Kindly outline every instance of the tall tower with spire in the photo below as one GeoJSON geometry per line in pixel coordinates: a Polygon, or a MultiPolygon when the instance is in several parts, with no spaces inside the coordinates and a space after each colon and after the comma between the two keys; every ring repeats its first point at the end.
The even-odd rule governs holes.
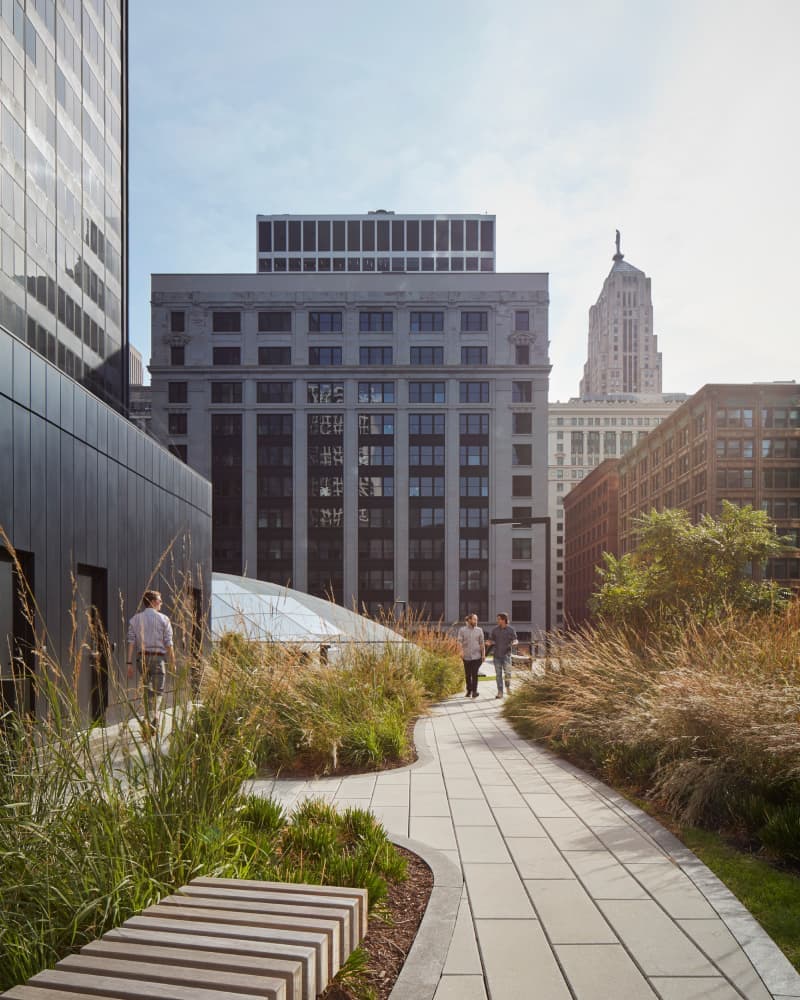
{"type": "Polygon", "coordinates": [[[620,233],[616,230],[616,251],[612,258],[613,264],[598,299],[589,311],[588,355],[579,389],[581,399],[623,394],[653,395],[662,393],[662,357],[657,348],[657,338],[653,331],[653,312],[650,280],[645,273],[624,260],[620,247],[620,233]]]}

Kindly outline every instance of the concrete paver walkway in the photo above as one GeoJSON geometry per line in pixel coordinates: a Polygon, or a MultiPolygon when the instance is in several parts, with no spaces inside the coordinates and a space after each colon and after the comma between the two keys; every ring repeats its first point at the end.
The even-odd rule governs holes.
{"type": "Polygon", "coordinates": [[[432,716],[419,722],[415,734],[420,760],[408,768],[375,774],[307,781],[256,782],[253,789],[276,798],[290,808],[306,797],[323,797],[334,803],[371,809],[390,833],[412,838],[444,853],[464,872],[464,890],[434,1000],[653,1000],[786,1000],[800,997],[800,977],[759,926],[716,878],[666,830],[598,781],[515,734],[501,715],[493,694],[475,699],[453,698],[437,707],[432,716]]]}

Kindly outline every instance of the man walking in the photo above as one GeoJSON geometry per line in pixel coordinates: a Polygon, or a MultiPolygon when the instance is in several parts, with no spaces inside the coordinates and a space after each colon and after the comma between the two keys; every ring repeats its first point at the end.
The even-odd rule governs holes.
{"type": "Polygon", "coordinates": [[[478,671],[485,657],[485,639],[483,630],[478,625],[478,616],[470,613],[465,620],[465,625],[460,628],[456,636],[461,646],[462,658],[464,665],[466,685],[466,697],[478,698],[478,671]]]}
{"type": "Polygon", "coordinates": [[[508,623],[508,615],[501,612],[496,615],[497,624],[490,633],[489,643],[493,646],[493,652],[497,689],[496,699],[504,696],[503,681],[505,677],[505,691],[510,692],[512,656],[512,647],[518,644],[516,632],[508,623]]]}
{"type": "Polygon", "coordinates": [[[155,730],[159,722],[159,707],[165,684],[165,660],[168,659],[174,671],[175,663],[172,628],[168,617],[160,611],[162,600],[160,591],[146,590],[142,599],[143,609],[130,620],[127,636],[127,657],[128,677],[132,679],[134,672],[134,652],[137,652],[137,660],[143,683],[145,725],[155,730]]]}

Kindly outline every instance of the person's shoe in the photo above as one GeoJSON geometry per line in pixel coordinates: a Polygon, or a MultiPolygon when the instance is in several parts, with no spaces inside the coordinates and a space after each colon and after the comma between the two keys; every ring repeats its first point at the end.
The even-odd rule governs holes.
{"type": "Polygon", "coordinates": [[[503,694],[502,692],[498,692],[495,697],[497,699],[501,699],[503,698],[503,694]]]}
{"type": "Polygon", "coordinates": [[[471,697],[471,692],[469,691],[467,691],[465,695],[465,697],[471,697]]]}
{"type": "Polygon", "coordinates": [[[473,699],[474,698],[477,698],[479,695],[478,691],[474,691],[472,694],[473,699]]]}

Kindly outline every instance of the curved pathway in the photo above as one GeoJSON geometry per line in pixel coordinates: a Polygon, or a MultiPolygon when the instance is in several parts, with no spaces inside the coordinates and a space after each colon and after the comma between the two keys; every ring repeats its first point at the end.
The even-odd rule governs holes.
{"type": "Polygon", "coordinates": [[[408,768],[374,774],[306,781],[253,782],[253,790],[277,798],[290,808],[306,797],[323,797],[338,805],[368,807],[392,834],[437,849],[462,870],[464,888],[445,890],[457,893],[450,922],[441,920],[419,934],[438,938],[440,957],[432,940],[413,960],[428,965],[415,974],[413,996],[441,1000],[709,1000],[786,1000],[800,998],[800,977],[752,917],[703,864],[659,824],[597,780],[519,736],[501,716],[492,692],[477,699],[450,698],[417,724],[415,737],[420,759],[408,768]]]}

